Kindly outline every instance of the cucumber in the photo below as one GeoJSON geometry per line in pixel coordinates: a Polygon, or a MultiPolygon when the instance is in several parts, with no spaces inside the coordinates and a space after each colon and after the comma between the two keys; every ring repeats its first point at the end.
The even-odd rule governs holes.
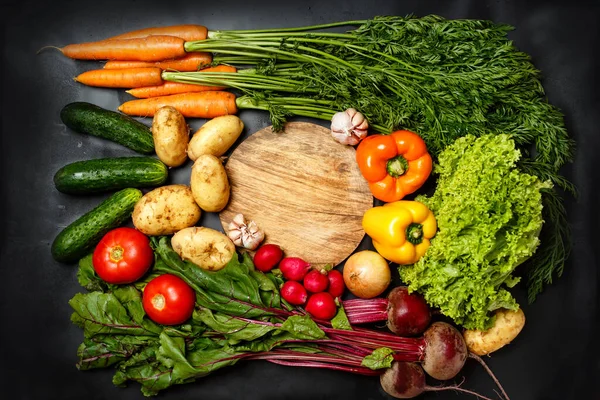
{"type": "Polygon", "coordinates": [[[158,186],[165,182],[168,176],[168,169],[160,160],[150,157],[141,156],[139,157],[128,157],[108,158],[80,161],[66,165],[56,172],[54,176],[54,182],[56,189],[63,193],[72,194],[83,194],[119,190],[125,188],[136,188],[158,186]]]}
{"type": "Polygon", "coordinates": [[[108,231],[117,227],[124,223],[131,215],[135,205],[142,198],[142,193],[139,189],[133,188],[127,188],[115,193],[96,207],[76,220],[59,233],[52,244],[51,251],[53,257],[56,261],[68,263],[74,262],[86,255],[101,239],[108,231]]]}
{"type": "Polygon", "coordinates": [[[120,144],[140,153],[149,154],[154,152],[154,143],[150,128],[142,123],[126,115],[116,112],[104,109],[91,103],[83,102],[75,102],[66,105],[61,111],[60,115],[61,119],[66,126],[78,132],[92,135],[106,139],[120,144]]]}

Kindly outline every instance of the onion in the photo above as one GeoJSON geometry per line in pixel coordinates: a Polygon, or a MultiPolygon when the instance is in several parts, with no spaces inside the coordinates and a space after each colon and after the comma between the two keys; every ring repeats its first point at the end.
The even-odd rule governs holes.
{"type": "Polygon", "coordinates": [[[391,282],[391,272],[388,263],[381,255],[376,252],[368,250],[364,250],[356,253],[349,257],[344,266],[343,272],[343,276],[346,286],[351,293],[360,298],[367,299],[375,297],[379,295],[385,291],[391,282]]]}

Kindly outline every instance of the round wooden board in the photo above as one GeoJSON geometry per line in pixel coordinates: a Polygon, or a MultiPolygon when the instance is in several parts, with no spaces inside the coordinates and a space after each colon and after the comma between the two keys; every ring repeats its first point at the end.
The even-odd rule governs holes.
{"type": "Polygon", "coordinates": [[[284,132],[274,133],[270,126],[253,134],[243,142],[233,151],[226,164],[226,170],[231,184],[231,195],[229,205],[219,215],[225,232],[235,214],[242,213],[247,219],[256,221],[266,234],[265,243],[274,243],[281,246],[286,256],[299,257],[316,267],[328,264],[338,265],[357,248],[364,236],[361,222],[364,212],[373,206],[373,199],[367,183],[362,176],[355,160],[355,150],[351,147],[342,145],[333,140],[328,129],[318,125],[302,122],[287,123],[284,132]]]}

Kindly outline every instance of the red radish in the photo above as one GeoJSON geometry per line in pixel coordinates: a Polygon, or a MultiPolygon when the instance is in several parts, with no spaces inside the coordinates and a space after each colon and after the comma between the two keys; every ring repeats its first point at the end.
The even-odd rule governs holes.
{"type": "Polygon", "coordinates": [[[285,300],[291,304],[296,305],[303,305],[306,303],[308,296],[307,292],[304,286],[298,282],[294,281],[286,281],[283,285],[280,291],[281,295],[285,300]]]}
{"type": "Polygon", "coordinates": [[[328,272],[327,276],[329,283],[329,287],[328,291],[334,298],[341,297],[345,290],[345,285],[342,273],[337,270],[333,269],[328,272]]]}
{"type": "Polygon", "coordinates": [[[380,377],[380,383],[385,392],[394,397],[402,399],[413,398],[427,391],[437,391],[452,390],[473,395],[486,400],[492,400],[487,397],[481,395],[477,393],[460,387],[460,385],[442,386],[430,386],[426,384],[426,379],[424,371],[419,364],[412,362],[394,362],[391,368],[388,368],[380,377]]]}
{"type": "Polygon", "coordinates": [[[317,293],[326,291],[329,285],[329,280],[326,274],[318,270],[314,269],[309,271],[304,278],[303,283],[306,290],[313,293],[317,293]]]}
{"type": "Polygon", "coordinates": [[[388,328],[393,332],[401,336],[413,336],[423,333],[429,325],[431,321],[431,312],[429,307],[423,297],[417,293],[409,293],[407,287],[403,286],[399,286],[391,290],[386,299],[355,299],[344,301],[344,308],[351,324],[359,324],[383,321],[387,321],[388,328]]]}
{"type": "Polygon", "coordinates": [[[337,311],[337,307],[334,299],[329,293],[325,292],[322,292],[311,295],[305,308],[307,312],[317,319],[326,320],[330,320],[336,315],[337,311]]]}
{"type": "Polygon", "coordinates": [[[283,275],[284,279],[288,280],[297,281],[301,281],[306,275],[310,269],[310,265],[306,262],[300,258],[294,257],[285,257],[279,264],[279,268],[283,275]]]}
{"type": "Polygon", "coordinates": [[[254,256],[253,261],[255,266],[258,270],[263,272],[267,272],[274,268],[280,261],[283,257],[283,253],[281,249],[278,245],[272,244],[264,244],[257,250],[254,256]]]}

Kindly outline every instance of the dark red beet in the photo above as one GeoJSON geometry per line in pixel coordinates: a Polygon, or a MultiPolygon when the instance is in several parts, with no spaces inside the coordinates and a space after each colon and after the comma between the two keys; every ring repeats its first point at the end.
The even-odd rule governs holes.
{"type": "Polygon", "coordinates": [[[446,380],[454,378],[460,371],[464,365],[468,355],[468,350],[463,337],[459,331],[450,324],[443,322],[434,322],[423,334],[426,344],[425,352],[423,362],[423,369],[432,377],[439,380],[446,380]]]}
{"type": "Polygon", "coordinates": [[[310,269],[310,265],[302,259],[295,257],[286,257],[279,263],[279,267],[285,280],[289,280],[298,281],[302,281],[305,276],[310,269]]]}
{"type": "Polygon", "coordinates": [[[407,287],[403,286],[399,286],[391,290],[388,296],[387,321],[388,328],[393,332],[401,336],[413,336],[423,333],[427,328],[431,321],[431,314],[430,309],[423,297],[417,293],[409,293],[407,287]]]}
{"type": "Polygon", "coordinates": [[[327,277],[329,281],[329,287],[328,291],[334,298],[341,297],[344,293],[345,289],[346,289],[342,273],[337,270],[333,269],[328,272],[327,277]]]}
{"type": "Polygon", "coordinates": [[[317,319],[326,320],[330,320],[334,317],[337,312],[337,307],[334,299],[329,293],[325,292],[322,292],[311,295],[305,308],[308,313],[317,319]]]}
{"type": "Polygon", "coordinates": [[[309,292],[313,293],[317,293],[326,291],[329,285],[329,281],[326,275],[318,270],[314,269],[309,271],[304,278],[303,282],[305,289],[309,292]]]}
{"type": "Polygon", "coordinates": [[[294,281],[286,281],[283,285],[280,291],[281,295],[285,300],[291,304],[296,305],[303,305],[306,303],[308,296],[307,292],[303,285],[298,282],[294,281]]]}
{"type": "Polygon", "coordinates": [[[426,384],[426,379],[424,371],[419,364],[412,362],[394,362],[391,368],[388,368],[380,377],[380,383],[385,392],[394,397],[402,399],[413,398],[427,391],[435,391],[452,390],[476,396],[485,400],[492,400],[487,397],[481,395],[477,393],[460,387],[460,385],[442,386],[433,387],[426,384]]]}

